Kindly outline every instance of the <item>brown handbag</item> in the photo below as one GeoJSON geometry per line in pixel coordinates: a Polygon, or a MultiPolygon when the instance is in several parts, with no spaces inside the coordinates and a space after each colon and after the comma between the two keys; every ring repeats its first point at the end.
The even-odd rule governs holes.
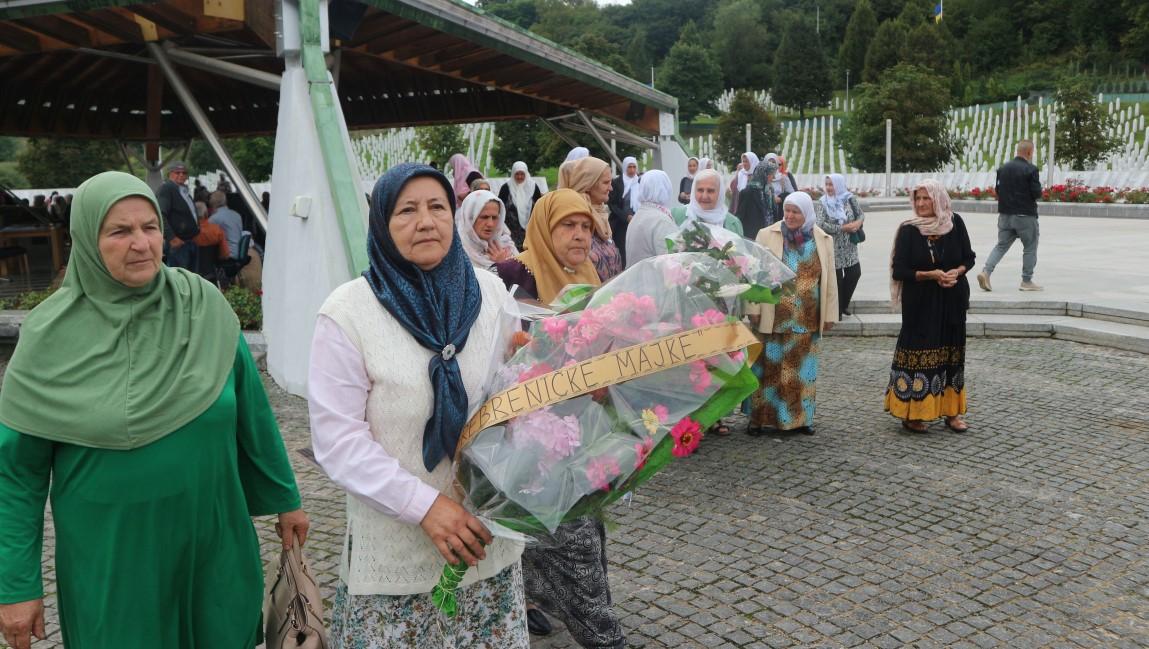
{"type": "Polygon", "coordinates": [[[265,631],[266,649],[327,649],[329,646],[323,624],[323,605],[319,589],[308,567],[299,543],[294,543],[292,549],[282,551],[278,568],[267,596],[265,611],[266,626],[265,631]]]}

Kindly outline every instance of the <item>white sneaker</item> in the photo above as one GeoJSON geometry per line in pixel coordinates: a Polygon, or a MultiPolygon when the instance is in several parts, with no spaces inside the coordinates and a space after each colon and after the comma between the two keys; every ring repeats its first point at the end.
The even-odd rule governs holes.
{"type": "Polygon", "coordinates": [[[979,285],[981,289],[988,292],[992,292],[992,287],[990,282],[990,278],[989,274],[983,271],[976,276],[979,285]]]}
{"type": "Polygon", "coordinates": [[[1041,286],[1036,284],[1031,281],[1024,281],[1020,284],[1019,289],[1021,291],[1042,291],[1045,289],[1041,286]]]}

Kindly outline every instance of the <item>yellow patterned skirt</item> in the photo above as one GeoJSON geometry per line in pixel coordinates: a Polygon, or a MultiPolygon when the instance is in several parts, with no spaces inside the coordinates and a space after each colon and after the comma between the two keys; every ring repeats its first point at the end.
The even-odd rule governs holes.
{"type": "Polygon", "coordinates": [[[964,379],[964,328],[952,334],[949,342],[958,343],[923,349],[908,348],[900,336],[891,368],[884,406],[891,415],[904,420],[929,420],[966,414],[967,400],[964,379]]]}

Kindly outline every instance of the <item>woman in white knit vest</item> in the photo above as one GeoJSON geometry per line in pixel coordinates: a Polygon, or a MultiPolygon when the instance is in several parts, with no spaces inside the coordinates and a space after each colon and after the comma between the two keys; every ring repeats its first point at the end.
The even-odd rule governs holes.
{"type": "Polygon", "coordinates": [[[311,353],[308,396],[315,458],[330,477],[347,491],[347,528],[330,634],[333,648],[373,649],[407,647],[528,648],[528,638],[519,545],[491,537],[488,530],[453,499],[451,464],[470,405],[477,405],[494,362],[496,339],[518,323],[501,315],[509,297],[498,276],[474,271],[454,227],[455,194],[444,176],[429,166],[402,163],[389,171],[375,184],[370,207],[369,268],[362,276],[336,289],[319,311],[311,353]],[[446,563],[462,559],[472,566],[459,590],[459,616],[446,622],[429,595],[446,563]]]}

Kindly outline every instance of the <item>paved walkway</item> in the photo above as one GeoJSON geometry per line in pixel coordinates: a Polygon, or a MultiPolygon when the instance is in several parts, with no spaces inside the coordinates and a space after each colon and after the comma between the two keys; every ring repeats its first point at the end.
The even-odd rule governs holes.
{"type": "MultiPolygon", "coordinates": [[[[825,340],[819,387],[817,436],[754,440],[740,433],[706,440],[697,455],[674,463],[637,493],[632,504],[613,507],[609,550],[616,603],[633,647],[1141,647],[1149,645],[1149,399],[1143,385],[1149,373],[1149,356],[1054,340],[970,339],[968,358],[972,432],[959,436],[936,425],[927,435],[908,435],[880,407],[893,340],[838,337],[825,340]]],[[[267,383],[315,526],[308,552],[330,598],[344,527],[342,493],[298,452],[310,444],[305,403],[267,383]]],[[[270,519],[257,522],[268,558],[275,552],[270,519]]],[[[534,646],[552,649],[575,647],[562,632],[534,646]]],[[[51,598],[52,640],[35,647],[59,647],[51,598]]]]}

